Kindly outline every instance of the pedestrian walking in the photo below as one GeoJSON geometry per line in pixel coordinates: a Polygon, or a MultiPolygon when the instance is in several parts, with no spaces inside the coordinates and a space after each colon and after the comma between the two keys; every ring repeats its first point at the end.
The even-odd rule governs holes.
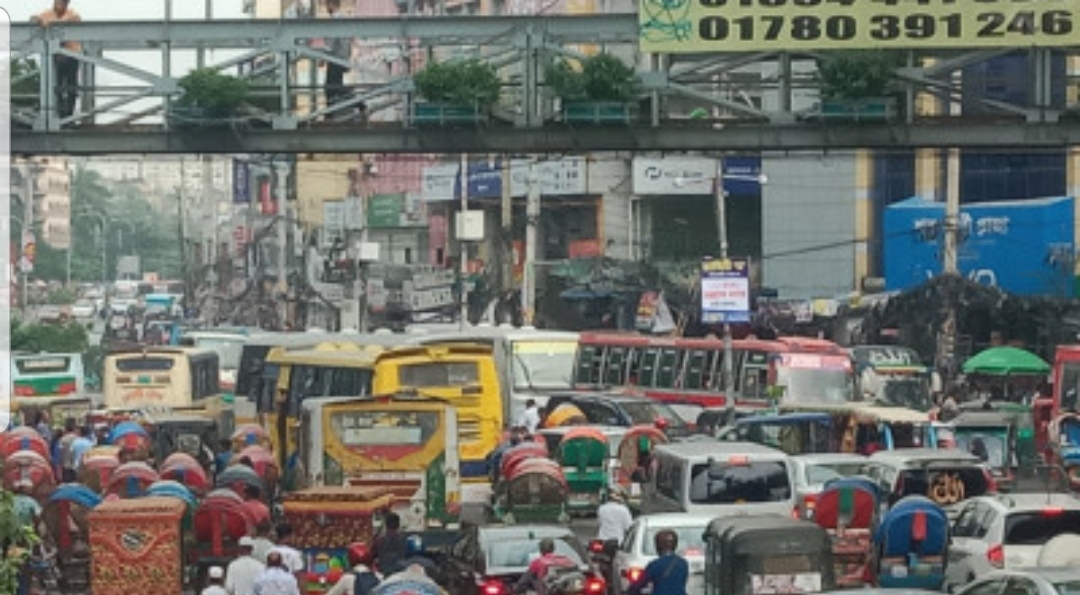
{"type": "Polygon", "coordinates": [[[518,425],[524,427],[529,435],[535,434],[540,424],[541,420],[538,406],[534,399],[528,399],[526,402],[526,407],[518,421],[518,425]]]}
{"type": "Polygon", "coordinates": [[[230,595],[224,586],[224,570],[219,566],[214,566],[209,568],[208,575],[209,582],[208,586],[201,591],[200,595],[230,595]]]}
{"type": "Polygon", "coordinates": [[[395,513],[389,513],[385,521],[384,532],[374,540],[372,551],[372,555],[376,563],[377,570],[385,574],[389,574],[396,571],[406,556],[406,546],[405,535],[400,532],[400,516],[395,513]]]}
{"type": "Polygon", "coordinates": [[[351,571],[344,574],[332,588],[325,595],[371,595],[374,588],[380,584],[382,577],[371,567],[372,563],[371,550],[365,543],[355,543],[349,546],[347,553],[351,567],[351,571]]]}
{"type": "Polygon", "coordinates": [[[286,567],[280,552],[273,551],[268,555],[266,568],[256,579],[253,590],[254,595],[301,595],[296,576],[286,567]]]}
{"type": "Polygon", "coordinates": [[[267,565],[270,566],[269,557],[276,553],[280,554],[284,562],[285,567],[291,572],[295,574],[304,570],[304,558],[301,552],[292,546],[293,533],[291,525],[283,524],[278,526],[277,531],[277,544],[269,551],[267,565]]]}
{"type": "Polygon", "coordinates": [[[255,545],[255,539],[249,536],[244,536],[238,542],[240,556],[229,564],[226,573],[225,587],[230,595],[253,595],[255,582],[259,575],[266,569],[266,565],[261,561],[255,558],[253,554],[255,545]]]}
{"type": "MultiPolygon", "coordinates": [[[[54,94],[57,112],[61,118],[67,118],[73,114],[78,91],[78,82],[79,62],[76,58],[63,54],[57,54],[52,57],[53,61],[56,85],[54,94]]],[[[31,22],[46,28],[57,23],[77,23],[82,21],[81,16],[75,11],[70,8],[70,0],[54,0],[51,8],[31,18],[31,22]]],[[[64,41],[63,48],[69,52],[77,53],[83,51],[80,42],[70,41],[64,41]]]]}

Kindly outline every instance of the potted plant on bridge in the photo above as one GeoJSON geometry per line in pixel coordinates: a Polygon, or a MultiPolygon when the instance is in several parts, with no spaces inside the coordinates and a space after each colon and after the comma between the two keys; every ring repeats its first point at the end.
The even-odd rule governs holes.
{"type": "Polygon", "coordinates": [[[818,62],[818,78],[821,96],[821,114],[823,118],[856,121],[881,121],[894,119],[897,115],[897,99],[891,88],[893,76],[900,63],[897,54],[891,51],[875,50],[853,51],[844,50],[826,53],[818,62]]]}
{"type": "Polygon", "coordinates": [[[212,127],[229,125],[238,114],[242,105],[248,100],[249,88],[246,81],[220,72],[210,68],[194,69],[178,82],[183,93],[172,104],[168,117],[170,125],[175,128],[196,127],[212,127]]]}
{"type": "Polygon", "coordinates": [[[581,124],[631,123],[635,104],[640,93],[641,83],[636,71],[614,55],[603,53],[582,60],[579,67],[567,59],[558,59],[545,72],[547,84],[561,101],[560,110],[563,122],[581,124]]]}
{"type": "Polygon", "coordinates": [[[492,107],[498,102],[501,90],[501,82],[494,66],[480,60],[470,59],[430,63],[413,77],[419,99],[411,102],[411,121],[418,125],[477,125],[487,121],[492,107]]]}

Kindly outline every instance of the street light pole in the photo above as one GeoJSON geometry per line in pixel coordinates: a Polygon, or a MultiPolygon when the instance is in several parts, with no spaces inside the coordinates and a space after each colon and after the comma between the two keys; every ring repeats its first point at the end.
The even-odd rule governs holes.
{"type": "MultiPolygon", "coordinates": [[[[728,423],[733,422],[733,416],[735,408],[734,366],[733,340],[730,323],[725,316],[723,327],[723,371],[724,393],[728,423]]],[[[715,183],[718,235],[720,246],[720,258],[725,261],[728,257],[729,244],[728,239],[726,197],[724,182],[723,162],[721,158],[717,163],[717,172],[715,183]]]]}

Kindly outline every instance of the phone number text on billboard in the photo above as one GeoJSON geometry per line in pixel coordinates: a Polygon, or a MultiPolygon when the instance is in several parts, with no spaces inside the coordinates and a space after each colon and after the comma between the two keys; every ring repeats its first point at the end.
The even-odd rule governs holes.
{"type": "Polygon", "coordinates": [[[789,51],[839,49],[886,49],[1020,47],[1063,47],[1080,43],[1080,3],[1073,0],[863,0],[642,0],[639,11],[641,51],[660,53],[772,51],[782,48],[789,51]]]}

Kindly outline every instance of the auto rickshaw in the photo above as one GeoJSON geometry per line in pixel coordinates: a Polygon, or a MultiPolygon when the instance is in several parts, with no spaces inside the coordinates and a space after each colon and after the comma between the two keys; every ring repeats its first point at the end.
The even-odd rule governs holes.
{"type": "Polygon", "coordinates": [[[39,502],[45,502],[56,486],[55,476],[48,460],[37,452],[26,450],[20,450],[11,454],[4,459],[3,466],[3,483],[6,490],[14,490],[17,483],[29,481],[33,487],[31,495],[39,502]]]}
{"type": "Polygon", "coordinates": [[[500,490],[496,496],[495,511],[496,518],[508,524],[523,522],[553,522],[565,523],[569,522],[566,506],[569,496],[569,489],[562,468],[551,459],[532,457],[520,457],[503,466],[501,473],[500,490]]]}
{"type": "Polygon", "coordinates": [[[56,561],[59,573],[60,586],[67,592],[83,592],[89,589],[89,568],[90,560],[88,514],[102,502],[101,496],[84,486],[76,484],[66,484],[60,486],[49,498],[43,510],[43,518],[48,532],[47,539],[56,549],[57,554],[56,561]]]}
{"type": "Polygon", "coordinates": [[[115,495],[121,499],[130,498],[137,498],[143,496],[150,485],[161,479],[158,473],[146,463],[139,461],[132,461],[121,465],[114,471],[106,488],[106,495],[115,495]]]}
{"type": "Polygon", "coordinates": [[[169,412],[149,414],[144,421],[148,422],[152,429],[152,449],[155,462],[159,466],[173,453],[182,453],[191,456],[207,471],[211,470],[214,460],[214,450],[218,441],[218,428],[216,420],[194,415],[169,412]]]}
{"type": "Polygon", "coordinates": [[[78,476],[78,481],[101,495],[105,491],[113,474],[120,464],[119,457],[119,448],[111,446],[93,447],[84,457],[78,476]]]}
{"type": "Polygon", "coordinates": [[[1040,430],[1036,425],[1037,408],[1040,416],[1045,415],[1044,407],[1029,406],[1021,403],[1001,400],[991,400],[987,401],[968,401],[960,404],[961,414],[983,411],[997,413],[1014,428],[1014,444],[1013,449],[1020,469],[1035,469],[1039,463],[1043,462],[1042,450],[1040,450],[1040,441],[1045,446],[1047,435],[1039,436],[1040,430]]]}
{"type": "Polygon", "coordinates": [[[18,426],[0,434],[0,459],[5,459],[12,454],[19,451],[34,451],[47,459],[51,458],[50,447],[35,429],[24,426],[18,426]]]}
{"type": "Polygon", "coordinates": [[[934,591],[940,590],[944,582],[949,543],[949,521],[944,509],[926,497],[913,495],[901,499],[883,517],[874,537],[875,554],[871,569],[875,585],[884,588],[924,589],[934,591]]]}
{"type": "Polygon", "coordinates": [[[211,480],[203,466],[193,457],[184,453],[175,453],[165,459],[160,467],[160,475],[162,480],[171,480],[179,483],[196,495],[202,495],[208,492],[212,486],[211,480]]]}
{"type": "Polygon", "coordinates": [[[979,458],[990,470],[999,490],[1003,492],[1010,491],[1015,484],[1016,470],[1020,464],[1016,449],[1018,439],[1016,427],[1012,423],[1013,416],[995,411],[965,411],[951,421],[956,448],[969,452],[979,458]]]}
{"type": "Polygon", "coordinates": [[[607,461],[608,457],[608,442],[606,436],[596,428],[582,426],[572,428],[563,436],[557,456],[570,492],[569,497],[568,508],[573,511],[587,510],[594,513],[608,485],[607,461]]]}
{"type": "Polygon", "coordinates": [[[826,531],[813,523],[789,518],[768,516],[722,517],[712,521],[706,530],[705,595],[756,595],[817,593],[836,589],[836,584],[832,554],[832,544],[826,531]]]}
{"type": "Polygon", "coordinates": [[[879,501],[877,488],[866,480],[845,478],[829,482],[818,496],[814,510],[814,522],[827,531],[832,541],[832,550],[837,584],[841,587],[861,587],[865,585],[868,566],[872,558],[872,534],[878,519],[879,501]]]}

